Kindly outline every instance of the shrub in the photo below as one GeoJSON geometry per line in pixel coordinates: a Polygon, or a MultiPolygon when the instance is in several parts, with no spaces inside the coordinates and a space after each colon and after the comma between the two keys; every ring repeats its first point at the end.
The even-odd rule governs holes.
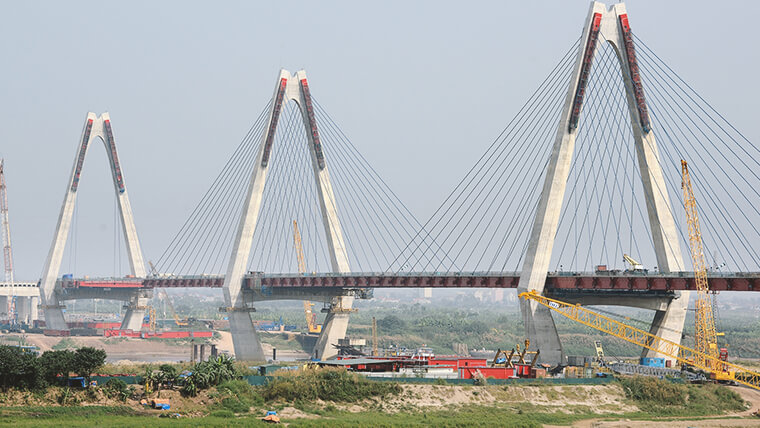
{"type": "Polygon", "coordinates": [[[288,373],[273,380],[262,388],[262,395],[264,399],[269,400],[281,399],[286,401],[322,399],[327,401],[344,402],[354,402],[373,397],[380,397],[390,394],[397,394],[401,391],[401,387],[395,383],[371,381],[355,373],[351,373],[342,368],[323,368],[298,372],[288,373]]]}
{"type": "Polygon", "coordinates": [[[744,410],[746,405],[743,399],[736,393],[723,386],[714,384],[696,385],[677,384],[651,377],[636,376],[628,378],[621,378],[620,381],[628,397],[634,399],[642,410],[659,415],[688,415],[692,416],[718,414],[727,412],[744,410]]]}
{"type": "Polygon", "coordinates": [[[218,357],[214,358],[195,364],[191,370],[191,374],[183,379],[182,394],[189,396],[195,396],[201,390],[207,389],[238,377],[233,358],[223,354],[218,357]]]}
{"type": "Polygon", "coordinates": [[[123,380],[116,378],[112,378],[107,381],[104,386],[105,391],[109,396],[113,398],[118,399],[124,403],[129,396],[130,391],[127,385],[123,380]]]}
{"type": "Polygon", "coordinates": [[[225,382],[216,387],[220,395],[224,397],[221,401],[221,406],[236,413],[247,413],[253,405],[264,405],[264,400],[257,392],[247,381],[238,379],[225,382]]]}
{"type": "Polygon", "coordinates": [[[162,379],[162,383],[166,386],[170,387],[176,384],[178,377],[178,372],[177,368],[173,365],[169,364],[162,364],[159,368],[161,375],[162,379]]]}
{"type": "Polygon", "coordinates": [[[661,405],[675,405],[682,406],[686,404],[687,395],[684,386],[673,383],[653,377],[635,376],[627,378],[621,378],[621,383],[628,397],[640,402],[661,405]]]}

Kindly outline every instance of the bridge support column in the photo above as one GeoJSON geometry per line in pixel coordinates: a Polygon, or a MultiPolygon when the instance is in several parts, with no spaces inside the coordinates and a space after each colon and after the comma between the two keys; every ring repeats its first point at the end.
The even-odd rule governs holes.
{"type": "MultiPolygon", "coordinates": [[[[680,343],[682,336],[684,327],[688,304],[691,292],[687,291],[676,292],[676,298],[672,299],[668,305],[666,310],[660,310],[656,311],[650,329],[650,333],[676,343],[680,343]]],[[[642,352],[641,357],[665,357],[663,355],[645,348],[642,352]]]]}
{"type": "Polygon", "coordinates": [[[38,307],[39,305],[39,297],[31,297],[30,300],[30,324],[39,319],[38,307]]]}
{"type": "MultiPolygon", "coordinates": [[[[650,224],[658,265],[662,272],[683,271],[683,263],[672,213],[659,159],[656,140],[651,128],[646,102],[636,60],[635,50],[625,7],[622,3],[614,5],[607,11],[605,4],[594,2],[591,6],[584,30],[546,173],[544,186],[538,206],[517,292],[532,290],[543,293],[563,201],[588,80],[600,34],[616,49],[626,90],[626,95],[650,224]]],[[[522,300],[520,304],[527,336],[541,350],[541,360],[551,364],[564,364],[564,357],[558,335],[549,309],[535,302],[522,300]]],[[[652,329],[671,337],[664,329],[683,325],[682,299],[677,299],[675,304],[656,319],[652,329]]],[[[676,332],[674,341],[680,344],[680,332],[676,332]]]]}
{"type": "Polygon", "coordinates": [[[135,331],[141,331],[149,299],[153,296],[151,292],[139,291],[136,295],[132,297],[127,305],[125,305],[126,311],[120,329],[127,329],[135,331]]]}
{"type": "Polygon", "coordinates": [[[349,317],[354,298],[353,296],[341,296],[335,298],[327,315],[322,330],[312,353],[315,358],[323,360],[337,355],[337,349],[332,345],[337,345],[339,339],[345,338],[349,321],[349,317]]]}
{"type": "Polygon", "coordinates": [[[99,117],[90,111],[87,116],[72,170],[66,189],[53,240],[42,274],[40,285],[40,295],[47,329],[67,330],[61,306],[55,292],[55,288],[66,243],[69,233],[76,201],[78,185],[88,147],[97,136],[105,144],[121,218],[131,272],[135,277],[145,277],[146,272],[130,204],[112,130],[109,113],[104,113],[99,117]]]}
{"type": "Polygon", "coordinates": [[[18,314],[18,323],[23,324],[31,324],[31,297],[16,297],[16,310],[18,314]]]}
{"type": "Polygon", "coordinates": [[[0,318],[5,319],[9,317],[8,311],[8,307],[10,299],[10,297],[6,296],[0,296],[0,318]]]}
{"type": "MultiPolygon", "coordinates": [[[[337,210],[337,200],[334,196],[324,153],[322,148],[305,71],[298,71],[294,76],[285,70],[281,70],[275,89],[267,126],[261,142],[249,183],[247,196],[238,228],[223,288],[227,310],[231,312],[230,323],[236,357],[240,360],[264,360],[263,352],[245,305],[242,284],[250,254],[264,191],[272,147],[281,110],[287,100],[295,101],[299,106],[308,138],[313,170],[332,268],[335,273],[349,272],[348,259],[337,210]]],[[[337,339],[345,336],[348,319],[348,312],[329,314],[316,348],[321,359],[336,354],[333,344],[337,344],[337,339]]],[[[343,297],[336,300],[344,310],[350,309],[353,299],[343,297]]]]}
{"type": "MultiPolygon", "coordinates": [[[[578,87],[587,80],[582,77],[588,76],[596,48],[602,15],[606,12],[604,4],[592,3],[584,29],[572,76],[570,81],[546,174],[545,181],[534,221],[518,287],[518,293],[533,290],[543,293],[557,229],[577,135],[577,123],[570,120],[576,120],[582,106],[581,102],[575,102],[579,95],[581,101],[586,87],[578,87]]],[[[556,328],[549,309],[533,301],[520,300],[520,306],[526,333],[531,342],[541,351],[540,358],[542,362],[556,365],[564,363],[564,355],[556,328]]]]}

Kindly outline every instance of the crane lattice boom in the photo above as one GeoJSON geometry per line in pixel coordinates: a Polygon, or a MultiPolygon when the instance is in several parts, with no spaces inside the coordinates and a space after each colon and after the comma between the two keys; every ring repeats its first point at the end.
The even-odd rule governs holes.
{"type": "MultiPolygon", "coordinates": [[[[306,273],[306,268],[305,257],[303,252],[301,236],[298,228],[297,221],[293,219],[293,228],[294,246],[296,250],[298,265],[298,269],[300,274],[306,273]]],[[[321,333],[322,326],[317,323],[316,315],[311,308],[315,305],[307,300],[303,302],[306,320],[309,333],[321,333]]]]}
{"type": "Polygon", "coordinates": [[[729,379],[760,390],[760,374],[731,363],[719,359],[654,335],[646,331],[630,326],[587,309],[579,305],[567,303],[540,295],[534,291],[520,293],[519,297],[536,302],[572,320],[627,341],[634,344],[668,356],[675,359],[684,364],[688,364],[710,373],[719,374],[721,379],[729,379]]]}
{"type": "Polygon", "coordinates": [[[4,172],[4,160],[0,158],[0,216],[2,223],[3,248],[5,281],[10,285],[11,296],[8,300],[7,312],[12,322],[16,321],[15,299],[13,285],[14,281],[10,228],[7,193],[7,187],[4,172]]]}
{"type": "MultiPolygon", "coordinates": [[[[696,201],[692,186],[687,162],[682,159],[682,189],[689,233],[690,247],[698,295],[696,301],[695,324],[695,348],[700,354],[696,357],[701,358],[702,354],[715,358],[719,358],[719,350],[717,344],[717,334],[707,275],[707,267],[704,254],[699,220],[696,201]]],[[[707,365],[711,360],[703,360],[701,365],[707,365]]]]}

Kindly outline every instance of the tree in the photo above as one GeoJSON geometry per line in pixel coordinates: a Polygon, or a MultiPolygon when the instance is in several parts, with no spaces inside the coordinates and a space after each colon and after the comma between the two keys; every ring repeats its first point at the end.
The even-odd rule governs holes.
{"type": "Polygon", "coordinates": [[[0,346],[0,386],[4,389],[11,387],[22,389],[37,389],[44,385],[39,363],[35,354],[14,346],[0,346]]]}
{"type": "Polygon", "coordinates": [[[383,332],[387,334],[400,333],[406,326],[406,322],[394,315],[389,315],[377,321],[378,326],[383,332]]]}
{"type": "Polygon", "coordinates": [[[90,347],[77,348],[73,360],[72,371],[85,378],[88,385],[90,381],[90,375],[105,364],[105,360],[107,355],[105,351],[101,349],[97,349],[90,347]]]}
{"type": "Polygon", "coordinates": [[[51,385],[59,384],[68,380],[69,373],[73,371],[74,366],[75,352],[68,350],[57,350],[55,351],[45,351],[39,358],[39,362],[44,380],[51,385]]]}

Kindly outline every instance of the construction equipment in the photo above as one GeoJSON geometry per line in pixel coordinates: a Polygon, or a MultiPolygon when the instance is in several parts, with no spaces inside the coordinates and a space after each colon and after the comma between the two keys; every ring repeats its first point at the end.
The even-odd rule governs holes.
{"type": "Polygon", "coordinates": [[[372,356],[378,356],[378,345],[377,326],[377,322],[375,317],[373,317],[372,320],[372,348],[373,346],[372,356]]]}
{"type": "Polygon", "coordinates": [[[4,172],[4,159],[0,159],[0,215],[2,222],[3,250],[4,257],[5,281],[10,288],[10,295],[8,299],[8,306],[6,310],[10,320],[10,324],[14,326],[17,322],[16,299],[13,287],[14,280],[13,269],[13,263],[11,243],[10,227],[7,194],[7,187],[4,172]]]}
{"type": "MultiPolygon", "coordinates": [[[[722,361],[727,360],[727,349],[718,349],[713,300],[715,294],[710,292],[707,276],[707,266],[704,254],[699,220],[696,201],[692,186],[687,162],[681,159],[682,175],[682,188],[689,234],[689,241],[697,291],[697,297],[695,305],[695,348],[700,354],[696,357],[701,359],[696,362],[702,366],[710,366],[715,360],[722,361]],[[702,359],[702,355],[710,356],[709,360],[702,359]]],[[[717,366],[712,367],[712,371],[720,374],[722,366],[719,362],[717,366]]]]}
{"type": "Polygon", "coordinates": [[[604,351],[602,345],[601,341],[595,341],[594,343],[596,352],[597,360],[599,363],[603,365],[605,361],[604,351]]]}
{"type": "Polygon", "coordinates": [[[623,257],[624,261],[631,265],[631,270],[634,271],[638,271],[645,272],[648,270],[643,267],[643,265],[633,258],[626,254],[624,254],[623,257]]]}
{"type": "Polygon", "coordinates": [[[180,319],[176,313],[173,305],[170,298],[164,289],[158,289],[161,296],[169,306],[171,313],[174,319],[176,325],[180,327],[188,326],[190,320],[186,318],[187,319],[180,319]]]}
{"type": "MultiPolygon", "coordinates": [[[[296,253],[299,273],[303,275],[306,271],[306,266],[301,237],[296,220],[293,220],[293,230],[294,246],[296,253]]],[[[308,331],[310,333],[321,333],[322,329],[322,325],[317,324],[317,316],[312,309],[315,304],[308,301],[304,301],[304,311],[306,319],[308,331]]]]}
{"type": "Polygon", "coordinates": [[[304,301],[303,303],[306,320],[309,333],[321,333],[322,329],[322,325],[317,323],[317,315],[312,309],[315,304],[309,301],[304,301]]]}
{"type": "MultiPolygon", "coordinates": [[[[170,311],[177,326],[182,327],[188,326],[191,320],[190,318],[180,319],[176,313],[173,305],[168,295],[164,289],[159,289],[159,293],[161,298],[169,305],[170,311]]],[[[154,265],[152,261],[148,261],[149,267],[152,275],[159,276],[159,274],[154,265]]]]}
{"type": "Polygon", "coordinates": [[[524,346],[521,351],[520,343],[515,345],[509,354],[505,351],[498,349],[491,365],[496,367],[501,366],[509,368],[513,368],[515,364],[520,364],[524,365],[527,364],[525,357],[528,356],[532,356],[529,366],[534,367],[538,360],[538,356],[540,355],[540,350],[532,351],[528,351],[530,344],[529,338],[524,341],[524,346]],[[514,356],[518,357],[516,361],[514,361],[514,356]]]}
{"type": "Polygon", "coordinates": [[[723,381],[733,381],[760,390],[760,374],[732,363],[711,356],[654,335],[646,331],[630,326],[587,309],[577,304],[568,303],[540,295],[534,290],[527,292],[520,293],[519,297],[528,300],[532,300],[572,320],[650,350],[660,353],[676,360],[687,367],[692,366],[707,373],[711,379],[723,381]]]}
{"type": "Polygon", "coordinates": [[[149,321],[148,323],[150,332],[151,331],[156,331],[157,320],[155,308],[151,307],[149,309],[149,321]]]}

